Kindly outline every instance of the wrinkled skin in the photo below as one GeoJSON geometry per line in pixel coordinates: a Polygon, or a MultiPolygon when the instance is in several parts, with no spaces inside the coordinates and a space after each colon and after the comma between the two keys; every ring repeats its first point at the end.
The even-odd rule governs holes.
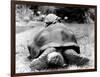
{"type": "Polygon", "coordinates": [[[59,67],[57,66],[62,67],[65,65],[63,56],[59,53],[55,51],[57,50],[54,48],[47,48],[38,58],[34,59],[33,60],[30,65],[30,66],[33,72],[34,68],[35,69],[39,70],[48,68],[52,66],[54,66],[59,67]]]}
{"type": "Polygon", "coordinates": [[[62,55],[59,51],[58,53],[55,48],[48,48],[42,53],[44,54],[41,54],[38,58],[34,59],[33,60],[30,65],[32,71],[37,70],[41,70],[51,68],[58,68],[63,67],[61,68],[66,67],[69,65],[76,65],[81,66],[88,62],[90,60],[88,59],[83,57],[78,54],[73,50],[72,49],[68,49],[64,51],[63,51],[62,55]]]}
{"type": "Polygon", "coordinates": [[[89,62],[89,59],[84,57],[79,54],[77,54],[74,50],[70,49],[66,49],[64,52],[64,57],[67,61],[67,64],[73,65],[82,66],[89,62]]]}
{"type": "Polygon", "coordinates": [[[53,52],[49,54],[48,53],[47,60],[48,64],[50,65],[54,65],[63,66],[64,62],[64,59],[62,55],[60,54],[62,53],[57,52],[53,52]]]}

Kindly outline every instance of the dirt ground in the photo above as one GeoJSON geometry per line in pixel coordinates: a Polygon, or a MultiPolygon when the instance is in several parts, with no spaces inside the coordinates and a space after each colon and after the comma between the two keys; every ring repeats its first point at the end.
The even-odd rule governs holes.
{"type": "MultiPolygon", "coordinates": [[[[41,26],[43,23],[37,22],[39,24],[34,23],[33,25],[37,25],[33,27],[32,26],[26,27],[28,26],[20,26],[16,25],[16,73],[31,72],[30,68],[29,67],[30,62],[27,58],[29,54],[27,47],[28,44],[30,43],[34,36],[39,30],[45,28],[41,26]],[[40,24],[40,26],[36,26],[38,25],[40,24]]],[[[72,65],[74,66],[70,66],[66,69],[70,70],[73,69],[85,69],[94,68],[94,24],[82,24],[72,23],[74,24],[63,23],[67,26],[66,27],[71,29],[74,33],[77,39],[78,43],[80,47],[81,55],[89,59],[88,65],[87,63],[84,67],[83,67],[72,65]]],[[[46,71],[48,70],[44,70],[42,71],[46,71]]]]}

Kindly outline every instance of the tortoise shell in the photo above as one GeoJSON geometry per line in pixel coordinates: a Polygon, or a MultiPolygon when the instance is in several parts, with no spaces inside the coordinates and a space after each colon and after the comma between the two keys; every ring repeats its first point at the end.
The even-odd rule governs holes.
{"type": "Polygon", "coordinates": [[[46,49],[50,47],[61,48],[62,47],[66,49],[74,49],[79,55],[80,51],[79,46],[78,47],[77,41],[73,32],[69,29],[67,29],[67,28],[64,24],[60,23],[55,23],[57,24],[53,24],[47,27],[38,33],[36,35],[33,40],[33,41],[28,47],[30,54],[30,55],[32,58],[36,58],[46,49]]]}

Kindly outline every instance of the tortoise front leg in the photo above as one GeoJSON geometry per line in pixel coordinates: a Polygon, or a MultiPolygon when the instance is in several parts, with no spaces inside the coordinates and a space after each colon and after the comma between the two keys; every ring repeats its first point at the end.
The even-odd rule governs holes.
{"type": "Polygon", "coordinates": [[[48,54],[56,51],[56,49],[54,48],[47,48],[38,58],[34,59],[33,60],[30,65],[30,67],[32,71],[36,70],[40,70],[48,68],[47,57],[48,54]]]}
{"type": "Polygon", "coordinates": [[[64,54],[64,57],[66,61],[69,65],[76,65],[81,66],[86,64],[89,60],[88,58],[82,56],[72,49],[69,49],[65,50],[63,54],[64,54]]]}

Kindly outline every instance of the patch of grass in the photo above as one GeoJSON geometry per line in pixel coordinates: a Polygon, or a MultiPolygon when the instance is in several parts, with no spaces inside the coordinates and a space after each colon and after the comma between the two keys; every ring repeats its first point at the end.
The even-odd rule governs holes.
{"type": "Polygon", "coordinates": [[[33,27],[27,26],[16,26],[16,33],[20,33],[30,29],[33,27]]]}

